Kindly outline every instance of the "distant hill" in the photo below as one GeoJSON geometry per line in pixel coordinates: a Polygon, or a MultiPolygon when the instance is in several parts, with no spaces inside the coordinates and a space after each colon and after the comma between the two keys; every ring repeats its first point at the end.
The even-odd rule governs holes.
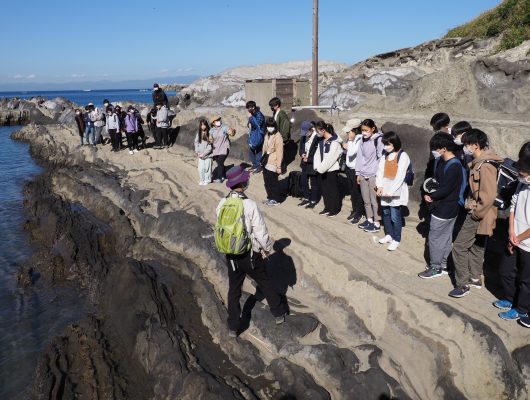
{"type": "Polygon", "coordinates": [[[458,37],[489,38],[502,35],[501,41],[498,50],[506,50],[518,46],[526,40],[530,39],[530,0],[505,0],[496,7],[482,14],[473,20],[449,31],[446,36],[447,38],[458,37]]]}
{"type": "Polygon", "coordinates": [[[197,75],[188,75],[186,76],[180,76],[162,77],[136,80],[114,81],[105,80],[99,81],[70,82],[60,83],[23,82],[7,83],[0,83],[0,91],[34,91],[57,90],[88,90],[123,89],[134,89],[151,88],[154,82],[160,83],[161,85],[170,83],[173,84],[179,83],[184,84],[188,84],[201,77],[197,75]]]}

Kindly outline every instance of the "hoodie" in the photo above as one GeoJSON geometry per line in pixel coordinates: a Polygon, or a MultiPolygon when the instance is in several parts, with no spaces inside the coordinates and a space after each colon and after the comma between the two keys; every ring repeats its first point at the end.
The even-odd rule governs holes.
{"type": "Polygon", "coordinates": [[[384,147],[382,143],[382,134],[378,131],[368,139],[363,139],[360,144],[357,154],[356,169],[356,175],[358,175],[366,178],[371,177],[375,177],[377,173],[380,157],[381,159],[384,147]]]}

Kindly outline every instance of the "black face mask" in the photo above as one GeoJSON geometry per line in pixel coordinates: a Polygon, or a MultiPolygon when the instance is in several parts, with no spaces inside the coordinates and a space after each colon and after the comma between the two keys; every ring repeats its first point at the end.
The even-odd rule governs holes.
{"type": "Polygon", "coordinates": [[[271,111],[274,113],[275,112],[275,108],[273,107],[271,107],[271,111]]]}

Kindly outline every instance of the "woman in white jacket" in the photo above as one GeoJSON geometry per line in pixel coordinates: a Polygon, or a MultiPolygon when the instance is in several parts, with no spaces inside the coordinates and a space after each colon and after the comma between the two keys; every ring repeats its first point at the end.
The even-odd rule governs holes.
{"type": "Polygon", "coordinates": [[[318,214],[330,217],[336,216],[341,211],[341,200],[338,185],[338,181],[339,159],[342,153],[342,140],[335,132],[332,125],[328,124],[323,121],[319,121],[316,125],[317,135],[323,138],[319,143],[314,156],[314,169],[319,175],[319,179],[322,191],[322,195],[324,203],[324,209],[318,214]]]}
{"type": "Polygon", "coordinates": [[[376,180],[377,194],[381,200],[383,226],[384,224],[385,237],[379,240],[379,244],[389,244],[386,250],[393,251],[399,247],[401,240],[402,222],[401,207],[407,205],[409,197],[408,186],[405,182],[405,179],[410,162],[410,158],[402,149],[401,141],[399,137],[396,133],[390,131],[384,134],[382,140],[385,152],[383,157],[380,158],[376,180]]]}

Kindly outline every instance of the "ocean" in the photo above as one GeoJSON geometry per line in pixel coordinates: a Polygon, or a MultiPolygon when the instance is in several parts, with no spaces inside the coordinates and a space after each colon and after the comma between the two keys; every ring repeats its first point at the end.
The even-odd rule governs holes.
{"type": "MultiPolygon", "coordinates": [[[[84,91],[80,90],[58,91],[31,91],[9,92],[0,92],[0,98],[11,98],[16,97],[22,99],[27,99],[39,96],[49,99],[53,99],[57,97],[64,97],[79,105],[83,106],[91,102],[97,106],[101,106],[104,99],[108,99],[111,103],[119,101],[129,101],[137,103],[152,103],[152,93],[150,89],[126,89],[122,90],[102,90],[84,91]]],[[[167,96],[176,96],[176,91],[166,91],[167,96]]]]}
{"type": "Polygon", "coordinates": [[[0,399],[20,400],[28,398],[29,389],[36,364],[43,351],[53,338],[60,334],[67,325],[77,320],[85,313],[87,304],[83,292],[68,284],[51,287],[37,281],[32,287],[24,288],[17,285],[15,274],[18,266],[26,260],[32,253],[27,236],[22,227],[25,220],[23,205],[23,185],[41,172],[41,168],[33,161],[28,151],[28,144],[12,141],[9,134],[21,127],[0,127],[0,240],[2,244],[0,248],[0,399]]]}

